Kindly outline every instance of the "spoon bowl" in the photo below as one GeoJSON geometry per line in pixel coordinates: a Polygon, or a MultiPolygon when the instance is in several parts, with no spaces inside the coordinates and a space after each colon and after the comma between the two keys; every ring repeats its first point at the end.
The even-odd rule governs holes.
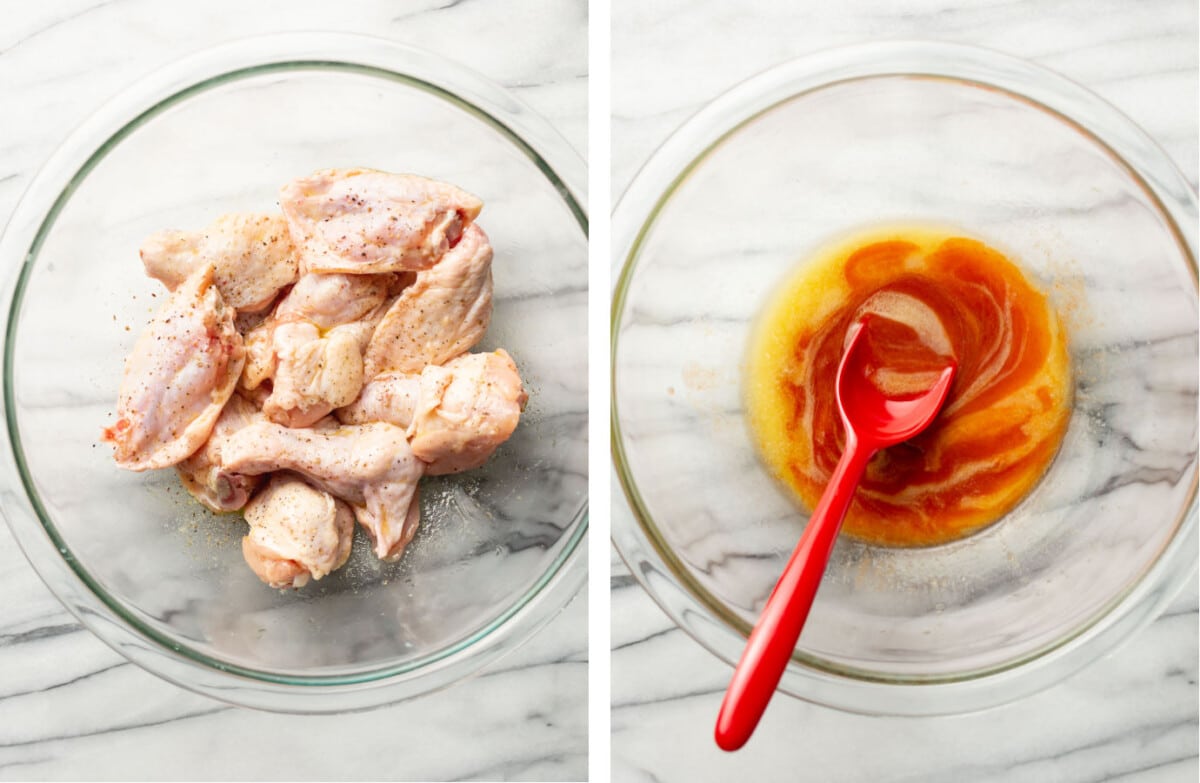
{"type": "Polygon", "coordinates": [[[940,410],[949,392],[957,367],[952,361],[943,369],[928,390],[917,394],[892,395],[884,392],[871,379],[873,368],[864,351],[858,349],[863,343],[871,316],[864,316],[852,325],[849,331],[836,385],[839,413],[849,441],[852,436],[861,448],[871,448],[872,452],[898,444],[915,436],[927,428],[940,410]]]}

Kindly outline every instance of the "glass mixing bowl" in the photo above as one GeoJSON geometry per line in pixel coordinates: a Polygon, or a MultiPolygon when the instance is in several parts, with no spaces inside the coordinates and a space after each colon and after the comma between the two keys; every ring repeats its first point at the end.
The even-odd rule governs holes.
{"type": "Polygon", "coordinates": [[[561,609],[585,582],[587,370],[586,331],[587,233],[584,163],[555,130],[505,91],[470,71],[424,52],[365,37],[303,34],[248,39],[201,53],[153,75],[111,101],[74,133],[39,173],[16,210],[0,245],[5,280],[4,395],[8,448],[0,462],[3,513],[34,568],[67,608],[104,641],[145,669],[193,690],[246,706],[305,712],[357,709],[396,701],[458,681],[526,638],[561,609]],[[162,296],[161,285],[145,277],[137,254],[141,238],[164,227],[198,229],[225,211],[272,209],[281,184],[319,168],[346,166],[413,172],[455,183],[485,200],[480,222],[494,243],[495,310],[481,350],[504,347],[515,357],[531,397],[516,433],[481,470],[423,481],[421,531],[398,565],[381,565],[359,539],[347,567],[294,593],[269,590],[241,562],[241,516],[215,517],[187,496],[172,470],[135,474],[118,470],[98,436],[114,408],[124,358],[162,296]]]}
{"type": "Polygon", "coordinates": [[[655,153],[624,194],[614,216],[616,263],[623,265],[613,298],[612,423],[616,470],[636,521],[614,528],[614,542],[636,578],[679,625],[720,658],[733,664],[808,517],[762,466],[745,425],[741,381],[750,326],[773,291],[817,246],[877,223],[948,223],[1005,251],[1046,291],[1068,326],[1076,400],[1064,444],[1040,484],[1002,521],[966,539],[929,548],[887,548],[841,539],[780,688],[794,696],[866,714],[933,714],[972,710],[1020,697],[1059,679],[1111,648],[1162,609],[1196,568],[1197,362],[1196,196],[1165,154],[1130,121],[1088,91],[1035,65],[986,51],[951,45],[896,43],[832,51],[782,65],[737,87],[700,111],[655,153]]]}

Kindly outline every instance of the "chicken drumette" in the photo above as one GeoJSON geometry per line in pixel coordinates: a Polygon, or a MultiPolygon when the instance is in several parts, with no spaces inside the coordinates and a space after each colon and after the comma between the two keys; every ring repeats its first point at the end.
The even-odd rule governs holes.
{"type": "Polygon", "coordinates": [[[287,470],[302,474],[319,487],[350,503],[356,517],[372,540],[376,555],[383,560],[396,560],[416,532],[419,521],[419,505],[416,501],[417,483],[424,471],[424,463],[414,456],[403,429],[384,423],[378,423],[318,430],[290,428],[267,422],[253,424],[234,433],[222,448],[223,461],[231,471],[252,475],[287,470]]]}
{"type": "Polygon", "coordinates": [[[262,581],[276,588],[301,587],[311,579],[318,580],[343,565],[348,558],[352,547],[354,518],[351,510],[344,502],[292,475],[280,474],[272,477],[267,486],[246,506],[244,516],[250,528],[242,543],[243,556],[250,567],[262,581]]]}
{"type": "Polygon", "coordinates": [[[406,428],[414,454],[427,464],[426,474],[437,475],[459,472],[481,466],[514,431],[527,397],[514,362],[504,350],[489,353],[464,354],[441,365],[428,365],[419,374],[387,373],[367,383],[355,404],[337,411],[338,418],[345,423],[384,421],[406,428]]]}

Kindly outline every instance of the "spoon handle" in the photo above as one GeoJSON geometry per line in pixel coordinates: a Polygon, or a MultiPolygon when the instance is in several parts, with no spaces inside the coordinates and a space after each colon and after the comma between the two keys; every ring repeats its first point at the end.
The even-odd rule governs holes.
{"type": "Polygon", "coordinates": [[[864,447],[848,432],[846,447],[822,496],[751,634],[726,693],[716,724],[715,738],[719,747],[730,752],[743,746],[754,731],[787,665],[806,620],[842,523],[856,488],[875,449],[864,447]]]}

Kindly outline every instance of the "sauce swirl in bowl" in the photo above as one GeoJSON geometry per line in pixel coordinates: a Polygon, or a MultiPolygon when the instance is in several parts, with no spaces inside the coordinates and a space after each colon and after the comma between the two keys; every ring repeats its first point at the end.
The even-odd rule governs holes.
{"type": "Polygon", "coordinates": [[[768,467],[810,508],[815,506],[843,450],[844,434],[833,391],[845,333],[853,322],[871,313],[867,347],[875,359],[877,385],[893,393],[921,392],[949,355],[958,361],[958,374],[946,406],[932,425],[916,438],[878,453],[869,466],[842,529],[856,538],[881,545],[920,546],[947,543],[1000,520],[1037,483],[1056,453],[1066,429],[1072,398],[1066,334],[1056,313],[1015,264],[999,252],[977,240],[922,228],[904,228],[861,235],[828,249],[790,278],[766,307],[752,336],[746,388],[749,419],[757,446],[768,467]]]}

